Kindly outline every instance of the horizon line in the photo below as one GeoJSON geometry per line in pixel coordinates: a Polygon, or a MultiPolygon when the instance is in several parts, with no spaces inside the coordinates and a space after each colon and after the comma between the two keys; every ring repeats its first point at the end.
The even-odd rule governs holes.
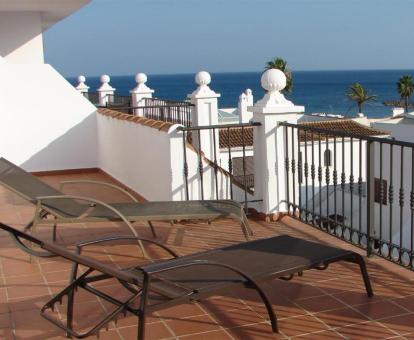
{"type": "MultiPolygon", "coordinates": [[[[313,70],[308,70],[304,69],[300,70],[292,70],[293,73],[298,72],[352,72],[371,71],[369,72],[378,71],[395,71],[414,72],[414,68],[412,69],[399,68],[393,69],[335,69],[313,70]]],[[[146,73],[147,75],[152,76],[167,76],[190,75],[194,75],[198,72],[189,72],[167,73],[146,73]]],[[[258,71],[260,70],[253,70],[251,71],[207,71],[211,74],[227,74],[248,73],[261,73],[265,70],[258,71]]],[[[120,77],[135,76],[135,72],[130,74],[111,74],[110,77],[120,77]]],[[[74,78],[78,77],[81,73],[77,75],[65,75],[65,78],[74,78]]],[[[93,78],[102,76],[100,75],[87,75],[87,77],[91,77],[93,78]]]]}

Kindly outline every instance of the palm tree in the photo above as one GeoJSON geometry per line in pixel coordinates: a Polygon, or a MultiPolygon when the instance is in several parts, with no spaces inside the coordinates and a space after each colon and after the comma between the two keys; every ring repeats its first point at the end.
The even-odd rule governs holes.
{"type": "Polygon", "coordinates": [[[365,89],[360,83],[354,83],[354,84],[350,86],[346,93],[347,98],[352,101],[356,101],[358,108],[358,113],[362,113],[362,107],[364,103],[368,102],[375,101],[377,97],[376,95],[369,94],[365,89]]]}
{"type": "Polygon", "coordinates": [[[402,99],[404,99],[405,103],[405,112],[408,112],[409,99],[412,94],[413,94],[414,90],[414,86],[413,77],[409,75],[403,75],[399,80],[397,84],[398,91],[402,99]]]}
{"type": "Polygon", "coordinates": [[[290,69],[288,68],[287,61],[281,58],[277,57],[267,62],[265,68],[266,70],[271,69],[278,69],[284,73],[286,77],[286,86],[283,92],[290,93],[292,92],[293,85],[292,78],[292,73],[290,69]]]}

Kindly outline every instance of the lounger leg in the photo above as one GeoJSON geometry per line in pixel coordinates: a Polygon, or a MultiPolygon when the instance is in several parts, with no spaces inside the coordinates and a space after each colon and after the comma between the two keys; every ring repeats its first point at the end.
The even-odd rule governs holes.
{"type": "Polygon", "coordinates": [[[140,340],[144,340],[145,336],[145,328],[146,314],[146,310],[148,294],[148,290],[150,282],[149,276],[145,273],[144,274],[143,286],[142,291],[140,305],[140,312],[138,318],[138,334],[137,339],[140,340]]]}
{"type": "MultiPolygon", "coordinates": [[[[73,315],[74,299],[75,291],[74,293],[75,288],[73,288],[71,292],[68,294],[67,311],[67,328],[71,330],[73,329],[73,315]]],[[[70,334],[67,331],[66,335],[68,338],[72,338],[70,334]]]]}
{"type": "Polygon", "coordinates": [[[52,238],[53,236],[53,241],[56,242],[57,236],[57,224],[55,224],[57,223],[53,224],[53,234],[52,238]]]}
{"type": "Polygon", "coordinates": [[[278,333],[277,317],[274,311],[270,302],[264,292],[257,286],[256,289],[263,301],[267,310],[268,315],[271,323],[272,331],[276,333],[278,333]]]}
{"type": "Polygon", "coordinates": [[[22,231],[27,232],[32,228],[32,227],[34,224],[34,220],[31,221],[25,225],[24,230],[22,231]]]}
{"type": "Polygon", "coordinates": [[[355,263],[359,265],[360,267],[361,274],[363,279],[366,290],[368,296],[371,297],[374,295],[372,287],[370,281],[365,262],[362,256],[358,254],[355,254],[353,258],[350,261],[355,263]]]}
{"type": "Polygon", "coordinates": [[[157,236],[153,225],[151,221],[148,221],[148,224],[151,230],[153,237],[156,238],[157,236]]]}

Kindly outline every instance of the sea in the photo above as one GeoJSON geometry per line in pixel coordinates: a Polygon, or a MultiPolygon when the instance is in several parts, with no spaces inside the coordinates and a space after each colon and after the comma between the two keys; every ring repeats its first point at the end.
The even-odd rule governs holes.
{"type": "MultiPolygon", "coordinates": [[[[407,74],[414,76],[414,70],[357,70],[353,71],[299,71],[293,72],[293,89],[291,94],[285,96],[297,105],[304,105],[306,113],[318,113],[339,114],[348,117],[355,116],[357,109],[355,104],[347,99],[345,94],[350,85],[356,82],[360,83],[371,93],[377,95],[377,101],[364,105],[363,112],[370,118],[384,117],[390,115],[392,107],[382,105],[384,101],[399,100],[397,89],[397,82],[400,77],[407,74]]],[[[264,92],[260,85],[261,72],[240,72],[236,73],[211,73],[212,80],[210,87],[222,96],[219,100],[219,108],[228,108],[237,107],[238,98],[241,93],[248,88],[252,89],[255,101],[261,98],[264,92]]],[[[194,74],[177,74],[171,75],[149,74],[147,85],[155,91],[154,97],[176,100],[184,100],[196,87],[194,80],[194,74]]],[[[111,85],[116,88],[117,95],[129,95],[129,91],[136,86],[134,74],[126,76],[111,76],[111,85]]],[[[92,92],[96,91],[100,83],[99,77],[89,77],[86,82],[92,92]]],[[[74,77],[67,79],[71,84],[76,85],[78,80],[74,77]]]]}

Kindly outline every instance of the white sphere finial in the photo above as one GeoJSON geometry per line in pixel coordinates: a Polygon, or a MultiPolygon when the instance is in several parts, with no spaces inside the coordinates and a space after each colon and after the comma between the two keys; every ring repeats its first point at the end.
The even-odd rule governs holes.
{"type": "Polygon", "coordinates": [[[146,74],[144,73],[140,73],[136,74],[136,75],[135,79],[137,83],[138,84],[144,84],[146,83],[148,79],[146,74]]]}
{"type": "Polygon", "coordinates": [[[270,92],[275,91],[282,91],[286,86],[286,78],[285,74],[281,71],[277,69],[270,69],[265,71],[262,75],[261,80],[261,85],[265,90],[270,92]]]}
{"type": "Polygon", "coordinates": [[[205,85],[209,85],[211,82],[211,76],[208,72],[204,71],[201,71],[197,73],[195,77],[195,81],[197,85],[201,86],[205,85]]]}
{"type": "Polygon", "coordinates": [[[78,78],[77,77],[79,83],[84,83],[86,81],[86,77],[82,75],[79,75],[78,78]]]}
{"type": "Polygon", "coordinates": [[[248,90],[247,88],[245,92],[246,94],[247,95],[252,95],[252,90],[248,88],[248,90]]]}
{"type": "Polygon", "coordinates": [[[101,83],[106,84],[110,82],[110,78],[109,75],[103,74],[105,75],[102,75],[100,79],[101,81],[101,83]]]}

